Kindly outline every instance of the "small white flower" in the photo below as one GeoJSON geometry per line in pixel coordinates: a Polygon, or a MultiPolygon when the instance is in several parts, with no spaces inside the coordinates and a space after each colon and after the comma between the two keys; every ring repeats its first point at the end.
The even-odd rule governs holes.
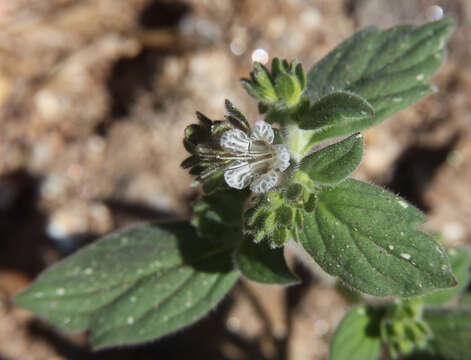
{"type": "Polygon", "coordinates": [[[273,145],[274,135],[272,127],[267,123],[261,120],[256,122],[251,129],[250,136],[238,129],[233,129],[225,131],[220,139],[220,145],[225,152],[229,153],[223,156],[225,159],[234,161],[224,171],[224,178],[226,182],[231,188],[242,189],[250,185],[250,190],[256,193],[261,193],[266,192],[277,184],[279,177],[278,171],[283,171],[288,168],[290,161],[290,156],[288,151],[284,145],[273,145]]]}

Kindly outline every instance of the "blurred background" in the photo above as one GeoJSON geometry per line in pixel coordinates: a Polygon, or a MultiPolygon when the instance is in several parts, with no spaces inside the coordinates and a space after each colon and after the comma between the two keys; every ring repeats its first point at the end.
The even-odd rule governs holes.
{"type": "Polygon", "coordinates": [[[10,304],[10,297],[30,283],[41,270],[85,244],[121,226],[140,221],[188,216],[197,190],[189,187],[191,177],[178,166],[186,155],[180,140],[185,126],[195,121],[195,109],[214,119],[222,118],[224,99],[229,98],[254,121],[258,119],[255,102],[244,91],[237,80],[249,74],[254,56],[265,62],[275,56],[291,59],[297,57],[307,70],[337,44],[357,30],[368,25],[387,27],[402,23],[421,24],[440,15],[437,4],[458,23],[450,42],[448,58],[434,81],[440,91],[365,133],[366,154],[356,177],[383,185],[417,205],[430,217],[425,229],[443,234],[447,245],[471,244],[471,0],[430,1],[426,0],[180,0],[0,0],[0,360],[57,359],[232,359],[284,360],[327,359],[329,338],[349,304],[330,284],[291,258],[294,269],[304,280],[302,285],[285,289],[241,281],[217,309],[201,322],[184,331],[144,346],[90,353],[85,334],[65,334],[10,304]]]}

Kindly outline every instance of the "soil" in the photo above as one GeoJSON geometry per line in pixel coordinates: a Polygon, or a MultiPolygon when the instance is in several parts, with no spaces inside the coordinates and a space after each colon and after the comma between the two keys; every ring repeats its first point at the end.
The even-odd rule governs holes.
{"type": "MultiPolygon", "coordinates": [[[[251,53],[258,48],[266,49],[270,57],[299,58],[306,70],[335,46],[358,29],[370,25],[385,27],[407,22],[419,25],[428,19],[433,2],[428,0],[257,0],[154,1],[150,0],[0,0],[0,251],[0,360],[85,359],[251,359],[282,360],[327,359],[329,338],[349,305],[326,277],[305,266],[291,253],[292,266],[303,279],[303,285],[285,288],[240,281],[222,304],[203,321],[177,334],[144,346],[91,353],[85,334],[65,334],[10,303],[12,296],[31,282],[41,270],[85,244],[126,224],[150,220],[189,216],[197,189],[190,187],[191,177],[178,165],[187,156],[181,142],[184,127],[194,121],[196,109],[213,118],[222,118],[224,99],[229,98],[253,120],[257,120],[256,104],[239,85],[238,79],[247,76],[251,68],[251,53]]],[[[471,244],[471,46],[471,3],[467,0],[436,1],[457,23],[445,64],[434,79],[439,91],[365,133],[366,155],[356,177],[382,185],[420,207],[430,217],[425,229],[442,234],[448,245],[471,244]]]]}

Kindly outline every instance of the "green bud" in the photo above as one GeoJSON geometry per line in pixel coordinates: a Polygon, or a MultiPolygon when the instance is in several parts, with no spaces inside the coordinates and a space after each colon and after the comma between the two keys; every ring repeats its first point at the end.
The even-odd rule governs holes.
{"type": "MultiPolygon", "coordinates": [[[[288,72],[289,71],[291,67],[289,63],[285,58],[283,61],[282,59],[282,67],[284,72],[288,72]]],[[[294,59],[293,61],[295,61],[294,59]]]]}
{"type": "Polygon", "coordinates": [[[277,247],[286,243],[287,239],[293,239],[299,242],[299,235],[303,228],[306,209],[310,211],[314,211],[316,204],[316,195],[309,189],[299,183],[291,183],[285,188],[281,188],[258,196],[248,204],[248,208],[245,210],[243,218],[244,222],[244,233],[258,239],[263,239],[268,242],[270,246],[277,247]],[[258,234],[263,232],[263,236],[258,234]]]}
{"type": "Polygon", "coordinates": [[[431,330],[425,322],[420,320],[415,321],[411,321],[408,328],[409,338],[419,347],[423,347],[428,341],[430,337],[431,339],[432,334],[431,330]]]}
{"type": "Polygon", "coordinates": [[[387,344],[392,358],[395,358],[410,354],[417,349],[423,349],[427,344],[432,335],[431,330],[425,322],[421,320],[423,304],[419,298],[400,301],[388,308],[388,314],[381,324],[381,337],[384,343],[387,344]]]}
{"type": "Polygon", "coordinates": [[[272,77],[275,78],[284,72],[284,68],[279,58],[275,57],[272,61],[271,67],[272,77]]]}
{"type": "Polygon", "coordinates": [[[287,227],[290,227],[294,225],[295,219],[296,210],[292,207],[287,205],[281,205],[276,211],[276,219],[278,223],[287,227]]]}
{"type": "Polygon", "coordinates": [[[250,208],[244,213],[245,233],[253,235],[255,242],[259,242],[265,238],[265,236],[270,235],[275,229],[277,224],[276,219],[276,214],[275,210],[265,206],[250,208]]]}
{"type": "Polygon", "coordinates": [[[295,73],[297,78],[298,79],[301,90],[302,90],[305,88],[306,84],[306,78],[301,64],[297,64],[295,69],[295,73]]]}
{"type": "Polygon", "coordinates": [[[266,217],[264,225],[265,232],[269,234],[273,232],[275,230],[277,223],[277,215],[275,211],[267,211],[268,215],[266,217]]]}
{"type": "Polygon", "coordinates": [[[266,234],[264,231],[258,231],[255,235],[253,240],[255,243],[259,243],[265,238],[266,234]]]}
{"type": "Polygon", "coordinates": [[[398,346],[399,354],[407,354],[411,353],[414,348],[414,343],[406,339],[399,339],[401,340],[397,341],[398,346]]]}
{"type": "Polygon", "coordinates": [[[394,321],[393,324],[393,328],[394,336],[400,338],[406,337],[405,336],[405,328],[403,322],[399,321],[394,321]]]}
{"type": "Polygon", "coordinates": [[[301,97],[306,85],[305,75],[301,65],[295,59],[290,63],[285,60],[281,61],[277,58],[274,58],[271,65],[271,73],[259,62],[254,62],[254,69],[250,75],[250,79],[243,79],[240,81],[249,94],[259,100],[266,107],[259,107],[260,113],[266,113],[268,105],[273,110],[288,110],[293,108],[300,103],[301,97]]]}
{"type": "Polygon", "coordinates": [[[270,247],[274,248],[283,246],[285,244],[289,241],[291,233],[289,230],[283,227],[278,227],[274,232],[270,243],[270,247]]]}
{"type": "Polygon", "coordinates": [[[289,186],[286,194],[287,198],[294,201],[300,199],[303,194],[304,188],[303,190],[303,186],[297,183],[294,183],[289,186]]]}
{"type": "Polygon", "coordinates": [[[317,203],[317,199],[315,194],[310,194],[307,200],[304,204],[304,208],[306,212],[312,212],[315,210],[317,203]]]}
{"type": "Polygon", "coordinates": [[[267,198],[268,203],[273,207],[277,207],[281,206],[284,202],[284,200],[281,194],[275,191],[273,191],[268,193],[267,198]]]}
{"type": "Polygon", "coordinates": [[[432,331],[428,325],[425,321],[424,321],[421,320],[416,322],[416,327],[418,331],[421,331],[419,332],[427,337],[432,337],[433,334],[432,331]]]}
{"type": "Polygon", "coordinates": [[[301,230],[303,229],[304,217],[302,211],[303,210],[297,210],[296,213],[295,222],[296,220],[296,225],[297,229],[301,230]]]}
{"type": "Polygon", "coordinates": [[[296,77],[291,76],[284,73],[279,75],[276,80],[275,86],[280,99],[281,99],[290,107],[294,106],[299,101],[302,89],[301,88],[299,82],[296,77]]]}
{"type": "Polygon", "coordinates": [[[407,300],[402,300],[395,304],[392,309],[392,313],[391,317],[395,319],[411,319],[416,320],[420,318],[422,314],[423,304],[420,299],[405,299],[407,300]]]}
{"type": "Polygon", "coordinates": [[[249,217],[247,222],[246,223],[246,230],[252,233],[256,233],[262,231],[266,232],[265,231],[265,224],[267,219],[269,215],[269,211],[268,211],[264,208],[260,209],[256,209],[254,213],[251,217],[249,217]]]}

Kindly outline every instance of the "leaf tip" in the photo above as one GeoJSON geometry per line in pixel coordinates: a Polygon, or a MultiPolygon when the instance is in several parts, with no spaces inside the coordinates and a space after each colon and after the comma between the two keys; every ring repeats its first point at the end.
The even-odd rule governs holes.
{"type": "Polygon", "coordinates": [[[29,293],[29,287],[27,288],[22,290],[18,293],[17,294],[10,298],[10,301],[13,305],[27,309],[29,309],[28,307],[29,293]]]}
{"type": "Polygon", "coordinates": [[[448,265],[448,269],[444,272],[446,272],[445,276],[444,281],[441,287],[443,289],[453,288],[457,286],[458,284],[458,282],[454,275],[449,266],[448,265]]]}

